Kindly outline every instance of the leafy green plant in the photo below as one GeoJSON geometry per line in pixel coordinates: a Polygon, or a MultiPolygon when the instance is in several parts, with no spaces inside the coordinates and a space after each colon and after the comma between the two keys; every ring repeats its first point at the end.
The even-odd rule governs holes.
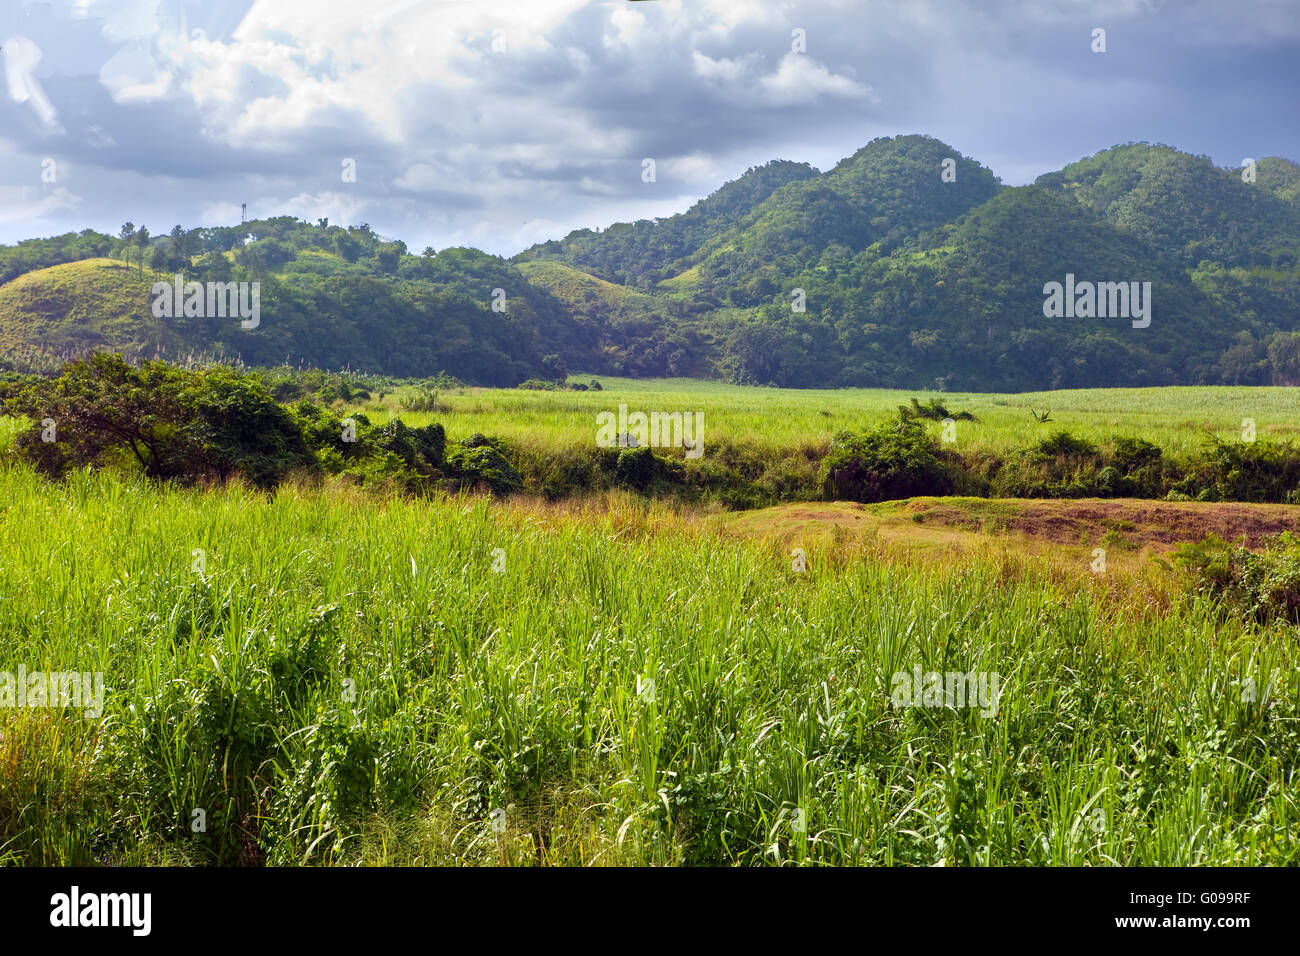
{"type": "Polygon", "coordinates": [[[898,405],[898,412],[901,420],[920,419],[939,421],[950,418],[956,421],[978,421],[975,415],[967,411],[952,413],[935,397],[923,404],[914,397],[910,399],[910,405],[898,405]]]}
{"type": "Polygon", "coordinates": [[[1241,545],[1234,546],[1212,533],[1198,543],[1181,543],[1175,554],[1175,560],[1192,573],[1197,591],[1224,602],[1249,618],[1264,623],[1275,620],[1300,623],[1300,540],[1288,531],[1266,540],[1263,552],[1254,552],[1241,545]]]}
{"type": "Polygon", "coordinates": [[[919,422],[910,419],[884,425],[863,435],[844,432],[836,436],[822,464],[821,479],[823,496],[828,499],[871,502],[922,495],[943,495],[952,493],[955,486],[955,457],[942,451],[937,441],[927,434],[919,422]]]}

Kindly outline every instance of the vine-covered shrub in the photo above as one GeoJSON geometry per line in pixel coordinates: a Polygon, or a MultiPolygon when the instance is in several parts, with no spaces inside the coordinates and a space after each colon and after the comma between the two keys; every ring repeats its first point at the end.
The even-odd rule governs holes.
{"type": "Polygon", "coordinates": [[[1266,540],[1264,551],[1256,553],[1211,534],[1200,542],[1180,544],[1174,559],[1192,573],[1197,591],[1220,600],[1261,623],[1278,619],[1300,624],[1300,540],[1288,531],[1266,540]]]}

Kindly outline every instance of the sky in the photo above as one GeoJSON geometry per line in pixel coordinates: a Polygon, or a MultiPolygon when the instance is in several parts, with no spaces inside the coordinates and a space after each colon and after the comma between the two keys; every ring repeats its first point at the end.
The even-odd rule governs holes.
{"type": "Polygon", "coordinates": [[[936,136],[1015,186],[1120,142],[1163,143],[1235,168],[1247,157],[1282,156],[1300,162],[1300,0],[460,0],[0,0],[0,243],[91,228],[115,234],[126,220],[163,234],[174,227],[237,225],[245,202],[249,219],[282,215],[371,228],[417,251],[465,244],[506,256],[571,230],[678,213],[751,167],[774,159],[803,160],[825,171],[876,137],[920,133],[936,136]],[[653,182],[642,173],[653,158],[653,182]]]}

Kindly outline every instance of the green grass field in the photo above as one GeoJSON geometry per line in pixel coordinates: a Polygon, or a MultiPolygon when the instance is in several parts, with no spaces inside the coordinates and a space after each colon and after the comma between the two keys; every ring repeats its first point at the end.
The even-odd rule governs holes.
{"type": "MultiPolygon", "coordinates": [[[[1082,565],[1063,569],[990,542],[955,561],[917,560],[877,539],[839,539],[808,547],[806,571],[796,571],[784,543],[730,532],[724,520],[622,495],[563,508],[482,500],[378,498],[335,484],[262,496],[242,489],[168,490],[98,472],[51,485],[18,464],[0,468],[0,670],[103,672],[103,712],[0,706],[0,861],[27,864],[161,863],[1115,865],[1282,864],[1298,862],[1296,628],[1242,624],[1155,562],[1105,587],[1082,565]],[[894,706],[894,682],[916,669],[996,680],[1000,695],[974,706],[894,706]]],[[[668,394],[624,385],[597,395],[452,394],[454,428],[580,435],[580,418],[615,398],[709,403],[727,428],[760,430],[765,395],[774,433],[791,436],[828,406],[846,419],[885,411],[897,395],[801,396],[694,387],[668,394]],[[752,395],[748,410],[726,409],[736,394],[752,395]]],[[[1050,403],[1066,422],[1099,413],[1176,432],[1178,420],[1227,422],[1241,413],[1230,395],[1209,394],[1163,415],[1120,396],[1084,393],[1050,403]]],[[[1014,408],[989,397],[969,401],[997,436],[1015,428],[1014,408]]]]}
{"type": "MultiPolygon", "coordinates": [[[[411,385],[358,407],[378,421],[395,412],[411,425],[443,421],[451,438],[460,439],[476,432],[504,437],[530,447],[590,446],[594,442],[596,414],[627,403],[630,411],[703,411],[706,442],[723,440],[772,453],[825,444],[837,431],[861,429],[890,417],[913,396],[923,401],[937,397],[951,412],[970,411],[980,420],[957,422],[956,449],[1002,453],[1031,445],[1059,427],[1103,446],[1117,435],[1141,437],[1158,445],[1169,455],[1180,457],[1198,448],[1208,431],[1226,439],[1240,437],[1243,419],[1253,419],[1258,437],[1292,441],[1300,431],[1300,400],[1293,389],[1278,387],[1210,387],[1068,390],[1045,393],[1006,394],[922,393],[881,389],[815,390],[755,388],[689,380],[639,380],[596,377],[603,390],[585,392],[463,388],[438,392],[446,412],[426,413],[401,412],[400,401],[417,390],[411,385]],[[1030,412],[1050,412],[1050,422],[1039,425],[1030,412]]],[[[588,384],[594,377],[582,374],[569,380],[588,384]]]]}

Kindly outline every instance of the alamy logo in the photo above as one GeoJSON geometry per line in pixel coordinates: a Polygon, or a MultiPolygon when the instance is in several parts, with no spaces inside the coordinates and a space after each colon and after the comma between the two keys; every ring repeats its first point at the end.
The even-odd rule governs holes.
{"type": "Polygon", "coordinates": [[[104,686],[104,672],[28,672],[24,665],[20,665],[16,674],[8,671],[0,671],[0,708],[83,708],[86,717],[96,719],[103,714],[104,686]]]}
{"type": "Polygon", "coordinates": [[[636,412],[629,413],[627,404],[620,404],[617,415],[609,411],[598,413],[596,417],[597,430],[596,442],[599,447],[683,447],[687,458],[700,458],[704,450],[703,427],[703,412],[636,412]]]}
{"type": "Polygon", "coordinates": [[[78,886],[73,885],[69,893],[56,893],[51,898],[50,926],[61,928],[92,927],[130,927],[136,937],[149,936],[151,931],[151,893],[81,893],[78,886]]]}
{"type": "Polygon", "coordinates": [[[152,311],[155,318],[212,318],[241,317],[240,327],[249,331],[260,325],[260,282],[184,282],[183,276],[177,273],[173,283],[157,282],[152,286],[151,293],[154,297],[152,311]]]}
{"type": "Polygon", "coordinates": [[[1131,318],[1132,328],[1147,328],[1151,322],[1151,282],[1075,282],[1075,274],[1067,273],[1065,283],[1049,282],[1044,285],[1042,293],[1046,296],[1043,306],[1043,315],[1050,318],[1131,318]]]}
{"type": "Polygon", "coordinates": [[[997,672],[923,672],[920,665],[915,665],[911,672],[899,671],[892,675],[891,702],[895,708],[908,707],[979,707],[981,717],[996,717],[1001,688],[1001,678],[997,672]]]}

